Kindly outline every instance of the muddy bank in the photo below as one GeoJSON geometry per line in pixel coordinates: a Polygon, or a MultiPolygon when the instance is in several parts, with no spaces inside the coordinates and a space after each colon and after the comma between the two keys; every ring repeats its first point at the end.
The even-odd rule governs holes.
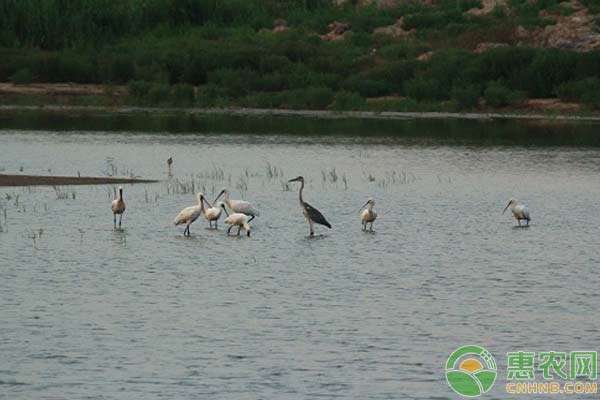
{"type": "Polygon", "coordinates": [[[494,119],[515,120],[578,121],[600,122],[600,116],[590,115],[549,114],[529,113],[516,113],[512,112],[502,113],[472,112],[403,112],[385,111],[381,112],[369,111],[346,111],[312,110],[265,109],[247,108],[186,108],[164,107],[132,107],[126,106],[120,107],[53,105],[39,106],[17,105],[0,105],[0,112],[37,111],[43,111],[59,113],[110,114],[116,115],[141,114],[151,113],[156,114],[219,115],[250,116],[277,116],[324,119],[349,119],[347,118],[386,120],[411,119],[454,119],[477,120],[490,120],[494,119]]]}
{"type": "Polygon", "coordinates": [[[0,187],[7,186],[37,186],[44,185],[51,186],[74,185],[88,185],[111,184],[123,184],[146,183],[158,182],[155,180],[128,178],[99,177],[81,177],[59,176],[18,175],[14,175],[0,174],[0,187]]]}

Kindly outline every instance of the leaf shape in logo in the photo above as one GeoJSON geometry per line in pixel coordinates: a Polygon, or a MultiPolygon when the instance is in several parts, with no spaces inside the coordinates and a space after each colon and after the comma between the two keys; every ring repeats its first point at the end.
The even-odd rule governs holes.
{"type": "Polygon", "coordinates": [[[481,371],[474,374],[477,379],[479,379],[480,382],[484,393],[486,393],[491,387],[494,384],[497,374],[495,371],[481,371]]]}
{"type": "Polygon", "coordinates": [[[463,395],[472,397],[480,395],[481,393],[480,387],[476,380],[469,374],[458,370],[448,371],[446,374],[448,382],[453,389],[458,393],[463,395]]]}

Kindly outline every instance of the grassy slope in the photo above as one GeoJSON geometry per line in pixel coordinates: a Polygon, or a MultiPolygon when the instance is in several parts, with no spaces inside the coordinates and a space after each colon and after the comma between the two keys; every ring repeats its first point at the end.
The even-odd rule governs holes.
{"type": "MultiPolygon", "coordinates": [[[[489,15],[471,16],[465,11],[481,6],[480,0],[445,0],[432,5],[415,2],[384,10],[368,7],[333,7],[324,0],[130,0],[119,2],[104,0],[82,0],[68,3],[58,0],[12,0],[0,4],[0,57],[6,61],[0,64],[0,81],[27,82],[69,82],[129,85],[129,95],[125,98],[113,94],[76,97],[4,96],[2,102],[54,101],[81,104],[124,104],[195,106],[203,107],[236,106],[267,108],[415,111],[454,111],[517,106],[529,99],[559,96],[563,99],[583,103],[585,110],[600,106],[600,52],[578,53],[563,50],[516,47],[515,31],[519,25],[531,30],[554,22],[546,14],[569,14],[569,8],[557,0],[509,0],[507,8],[498,7],[489,15]],[[326,41],[321,38],[334,20],[348,23],[351,32],[338,41],[326,41]],[[376,28],[393,24],[401,16],[405,30],[414,29],[414,33],[401,37],[372,34],[376,28]],[[480,42],[499,42],[511,45],[477,54],[472,51],[480,42]],[[285,28],[273,29],[281,18],[285,19],[285,28]],[[434,56],[424,60],[422,55],[429,52],[434,56]]],[[[598,0],[585,0],[591,12],[599,11],[598,0]]]]}

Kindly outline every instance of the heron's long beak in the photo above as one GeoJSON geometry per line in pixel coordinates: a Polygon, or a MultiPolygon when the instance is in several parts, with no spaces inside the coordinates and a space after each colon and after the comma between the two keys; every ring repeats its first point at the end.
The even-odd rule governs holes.
{"type": "Polygon", "coordinates": [[[504,214],[506,210],[507,210],[511,203],[509,202],[505,208],[504,209],[502,213],[503,214],[504,214]]]}
{"type": "Polygon", "coordinates": [[[224,205],[222,208],[228,218],[229,215],[226,208],[225,207],[224,205]]]}
{"type": "Polygon", "coordinates": [[[288,183],[291,182],[295,182],[301,180],[297,178],[295,178],[290,180],[289,179],[288,183]]]}
{"type": "Polygon", "coordinates": [[[359,212],[366,207],[369,203],[368,201],[357,211],[359,212]]]}

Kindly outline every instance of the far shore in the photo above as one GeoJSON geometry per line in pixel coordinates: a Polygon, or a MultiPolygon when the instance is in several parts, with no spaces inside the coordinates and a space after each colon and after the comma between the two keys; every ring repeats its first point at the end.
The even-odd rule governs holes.
{"type": "Polygon", "coordinates": [[[154,180],[131,178],[97,177],[63,176],[22,175],[8,174],[0,174],[0,187],[13,186],[46,186],[81,185],[117,184],[153,183],[158,181],[154,180]]]}
{"type": "Polygon", "coordinates": [[[547,114],[533,113],[520,113],[510,112],[504,113],[488,112],[405,112],[385,111],[381,112],[367,111],[300,110],[280,109],[240,108],[235,107],[223,108],[192,108],[120,106],[114,107],[98,106],[62,105],[0,105],[0,112],[39,111],[60,113],[77,112],[96,114],[116,114],[114,115],[153,113],[199,115],[222,115],[245,116],[273,116],[330,119],[347,119],[351,118],[362,119],[394,120],[417,119],[453,119],[476,120],[490,120],[499,119],[580,122],[600,122],[600,116],[588,115],[547,114]]]}

